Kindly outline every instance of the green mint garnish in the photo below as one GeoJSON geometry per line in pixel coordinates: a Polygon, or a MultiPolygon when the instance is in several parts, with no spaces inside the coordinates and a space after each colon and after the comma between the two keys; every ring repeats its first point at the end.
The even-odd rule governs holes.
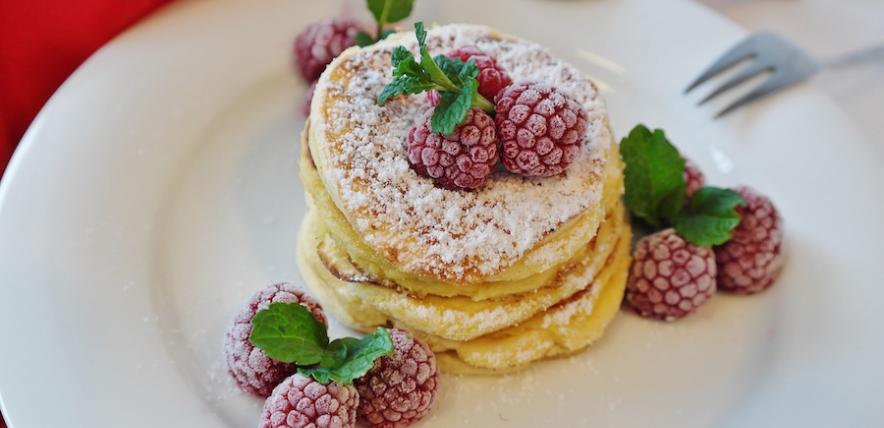
{"type": "Polygon", "coordinates": [[[385,30],[380,33],[379,40],[383,40],[387,38],[389,36],[396,33],[396,31],[394,30],[385,30]]]}
{"type": "Polygon", "coordinates": [[[303,306],[299,304],[271,303],[268,308],[260,311],[255,315],[252,321],[252,330],[249,340],[255,346],[261,349],[272,359],[287,363],[295,363],[301,365],[309,365],[319,363],[325,355],[325,349],[328,345],[328,339],[325,327],[303,306]]]}
{"type": "Polygon", "coordinates": [[[402,95],[410,95],[432,90],[439,91],[441,101],[434,111],[431,122],[432,130],[449,136],[458,125],[462,123],[471,108],[478,108],[493,113],[494,105],[478,93],[478,70],[473,61],[464,62],[440,55],[432,58],[426,46],[427,34],[421,21],[415,25],[415,32],[420,50],[420,60],[414,58],[409,50],[401,46],[395,48],[392,54],[393,75],[394,80],[382,89],[378,97],[378,103],[382,105],[392,98],[402,95]]]}
{"type": "Polygon", "coordinates": [[[643,125],[637,125],[620,144],[621,155],[624,161],[625,204],[633,216],[656,228],[673,226],[680,235],[693,244],[706,247],[724,243],[731,238],[733,230],[741,220],[734,208],[745,203],[739,194],[731,190],[708,186],[698,191],[685,203],[684,160],[676,148],[667,139],[663,131],[658,129],[653,132],[643,125]]]}
{"type": "Polygon", "coordinates": [[[354,38],[356,45],[360,47],[365,47],[375,43],[376,40],[369,34],[364,32],[358,32],[354,38]]]}
{"type": "Polygon", "coordinates": [[[665,222],[671,222],[682,206],[685,194],[684,169],[684,161],[676,148],[668,142],[662,130],[651,131],[643,125],[638,125],[621,141],[620,150],[625,163],[625,203],[633,215],[643,220],[652,226],[658,226],[665,222]]]}
{"type": "Polygon", "coordinates": [[[394,80],[383,88],[378,97],[378,102],[382,105],[391,98],[402,95],[415,94],[437,88],[436,84],[430,81],[429,77],[420,65],[406,48],[399,46],[394,49],[392,55],[392,59],[394,80]]]}
{"type": "Polygon", "coordinates": [[[362,376],[373,367],[375,360],[384,356],[391,354],[394,350],[392,339],[388,331],[379,327],[374,333],[357,340],[353,338],[345,338],[334,341],[329,345],[329,349],[336,348],[337,352],[342,352],[342,357],[333,365],[326,365],[322,364],[318,367],[302,368],[298,369],[302,374],[311,376],[321,383],[327,383],[329,380],[344,384],[349,383],[362,376]]]}
{"type": "Polygon", "coordinates": [[[703,187],[694,193],[685,207],[679,214],[675,221],[674,226],[678,233],[690,242],[700,246],[709,246],[722,244],[731,238],[731,231],[740,223],[740,217],[734,208],[745,204],[744,200],[738,193],[731,190],[712,187],[703,187]]]}
{"type": "Polygon", "coordinates": [[[317,321],[305,307],[296,303],[273,303],[266,309],[259,311],[252,320],[252,332],[249,339],[252,344],[263,351],[272,359],[277,361],[297,364],[302,374],[311,376],[322,384],[332,381],[344,384],[349,384],[366,373],[378,358],[391,354],[394,350],[391,336],[387,330],[379,328],[372,334],[361,339],[346,337],[329,342],[324,325],[317,321]]]}
{"type": "Polygon", "coordinates": [[[440,102],[434,110],[431,120],[431,129],[444,135],[450,135],[459,124],[463,122],[473,104],[478,85],[477,79],[473,79],[465,81],[459,92],[442,92],[440,95],[440,102]]]}
{"type": "Polygon", "coordinates": [[[363,32],[357,34],[355,41],[361,47],[367,46],[384,39],[395,32],[395,31],[385,29],[386,25],[398,22],[408,17],[411,13],[414,4],[414,0],[366,0],[367,6],[376,20],[376,32],[374,36],[368,34],[363,32]]]}

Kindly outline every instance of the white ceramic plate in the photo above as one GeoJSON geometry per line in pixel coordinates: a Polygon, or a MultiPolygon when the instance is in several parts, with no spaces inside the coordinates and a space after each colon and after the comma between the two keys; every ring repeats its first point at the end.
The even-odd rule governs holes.
{"type": "MultiPolygon", "coordinates": [[[[278,1],[260,2],[181,2],[166,9],[101,50],[68,80],[33,123],[2,182],[0,213],[0,393],[11,428],[76,427],[246,427],[255,425],[262,402],[234,390],[223,371],[221,335],[234,311],[252,291],[277,280],[300,281],[294,260],[295,234],[305,208],[296,169],[300,99],[305,87],[290,72],[290,46],[294,35],[310,21],[342,11],[339,3],[278,1]]],[[[789,263],[777,286],[763,295],[746,298],[719,295],[693,317],[668,325],[622,313],[601,343],[575,357],[539,364],[523,373],[500,378],[444,378],[441,399],[424,426],[612,426],[884,426],[884,384],[882,241],[882,164],[844,115],[809,84],[715,122],[712,109],[699,109],[680,90],[709,61],[744,34],[742,30],[690,2],[641,0],[570,1],[420,1],[415,16],[429,22],[479,21],[545,44],[602,82],[618,135],[640,122],[661,127],[720,184],[748,183],[773,196],[787,221],[789,263]]],[[[342,9],[362,14],[361,1],[351,0],[342,9]]]]}

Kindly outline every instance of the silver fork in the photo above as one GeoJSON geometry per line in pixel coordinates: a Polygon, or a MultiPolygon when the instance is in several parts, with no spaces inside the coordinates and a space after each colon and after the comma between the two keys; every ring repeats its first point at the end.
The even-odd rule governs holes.
{"type": "Polygon", "coordinates": [[[884,44],[849,53],[829,61],[821,62],[805,52],[788,40],[772,32],[760,32],[752,35],[742,41],[728,51],[710,66],[685,89],[686,94],[701,84],[746,59],[753,61],[736,75],[711,92],[698,103],[698,106],[764,72],[773,73],[764,82],[719,112],[715,117],[718,118],[740,107],[809,78],[825,67],[847,66],[873,59],[884,59],[884,44]]]}

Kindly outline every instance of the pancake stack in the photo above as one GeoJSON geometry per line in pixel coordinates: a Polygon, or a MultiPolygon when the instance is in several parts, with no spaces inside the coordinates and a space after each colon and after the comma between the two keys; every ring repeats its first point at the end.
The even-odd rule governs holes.
{"type": "Polygon", "coordinates": [[[565,175],[535,180],[497,171],[479,191],[452,191],[435,187],[430,179],[417,175],[408,164],[405,146],[408,131],[431,107],[423,95],[400,98],[378,106],[377,93],[392,79],[390,59],[393,48],[399,45],[418,51],[413,33],[400,33],[369,47],[348,49],[329,65],[318,82],[302,142],[300,173],[309,207],[298,238],[297,259],[307,285],[340,322],[366,332],[382,325],[403,327],[424,340],[435,350],[442,371],[475,374],[500,373],[521,369],[536,360],[576,352],[599,338],[619,309],[627,275],[631,234],[622,203],[623,180],[618,148],[610,131],[605,106],[591,81],[538,45],[500,34],[484,26],[449,25],[430,30],[427,43],[432,54],[441,54],[470,44],[494,56],[515,81],[538,81],[564,90],[584,107],[588,120],[586,141],[565,175]]]}

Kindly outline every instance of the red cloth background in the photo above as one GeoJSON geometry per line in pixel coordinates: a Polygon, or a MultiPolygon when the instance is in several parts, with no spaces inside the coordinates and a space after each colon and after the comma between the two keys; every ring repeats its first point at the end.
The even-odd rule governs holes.
{"type": "MultiPolygon", "coordinates": [[[[0,174],[4,171],[12,152],[33,118],[56,89],[90,54],[117,34],[169,0],[1,0],[0,5],[0,174]]],[[[5,428],[0,421],[0,428],[5,428]]]]}
{"type": "MultiPolygon", "coordinates": [[[[0,0],[0,174],[4,171],[13,150],[34,117],[48,99],[67,77],[93,52],[120,32],[170,0],[0,0]]],[[[0,428],[7,428],[1,417],[0,428]]]]}

